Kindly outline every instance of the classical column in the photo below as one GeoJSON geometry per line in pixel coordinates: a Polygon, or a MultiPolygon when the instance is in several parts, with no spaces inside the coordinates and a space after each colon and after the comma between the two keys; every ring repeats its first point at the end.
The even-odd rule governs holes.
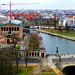
{"type": "Polygon", "coordinates": [[[32,56],[32,51],[31,53],[31,58],[32,56]]]}
{"type": "Polygon", "coordinates": [[[35,56],[35,51],[34,53],[34,58],[35,56]]]}
{"type": "Polygon", "coordinates": [[[39,52],[39,57],[41,57],[41,52],[39,52]]]}
{"type": "Polygon", "coordinates": [[[28,53],[28,58],[29,56],[29,51],[28,53]]]}
{"type": "Polygon", "coordinates": [[[46,57],[46,52],[44,52],[44,57],[46,57]]]}
{"type": "Polygon", "coordinates": [[[3,30],[4,32],[4,28],[3,26],[3,30]]]}
{"type": "Polygon", "coordinates": [[[36,52],[36,57],[38,57],[38,52],[36,52]]]}

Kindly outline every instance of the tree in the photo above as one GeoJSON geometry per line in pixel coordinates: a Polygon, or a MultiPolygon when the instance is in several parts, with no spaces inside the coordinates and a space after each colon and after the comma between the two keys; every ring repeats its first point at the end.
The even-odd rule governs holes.
{"type": "Polygon", "coordinates": [[[14,33],[13,35],[11,44],[14,44],[14,48],[15,48],[17,43],[20,39],[16,36],[15,35],[14,33]]]}
{"type": "Polygon", "coordinates": [[[1,51],[0,54],[0,75],[15,75],[13,67],[13,62],[10,50],[9,52],[3,51],[1,51]]]}
{"type": "Polygon", "coordinates": [[[66,22],[65,28],[67,32],[67,34],[70,30],[70,28],[67,24],[66,22]]]}
{"type": "Polygon", "coordinates": [[[28,58],[28,51],[29,39],[29,35],[24,38],[23,47],[25,47],[24,58],[26,65],[27,68],[28,58]]]}
{"type": "Polygon", "coordinates": [[[30,33],[29,44],[29,49],[39,49],[40,42],[37,34],[33,33],[30,33]]]}
{"type": "Polygon", "coordinates": [[[15,56],[16,62],[17,69],[18,71],[18,67],[19,61],[18,63],[19,60],[18,53],[17,49],[15,52],[15,56]]]}

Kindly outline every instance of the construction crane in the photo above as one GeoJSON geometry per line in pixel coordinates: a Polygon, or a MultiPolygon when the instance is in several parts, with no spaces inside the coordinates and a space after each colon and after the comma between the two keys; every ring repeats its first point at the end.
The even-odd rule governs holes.
{"type": "Polygon", "coordinates": [[[12,18],[11,15],[12,17],[11,10],[11,5],[25,5],[34,4],[41,4],[39,3],[13,3],[11,4],[11,2],[8,4],[1,4],[4,5],[9,5],[10,7],[10,22],[12,18]]]}

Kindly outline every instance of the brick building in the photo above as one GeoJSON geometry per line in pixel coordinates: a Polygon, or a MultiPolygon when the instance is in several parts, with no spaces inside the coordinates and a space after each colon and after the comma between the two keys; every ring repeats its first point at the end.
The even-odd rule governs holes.
{"type": "Polygon", "coordinates": [[[11,43],[12,39],[13,36],[14,38],[14,36],[20,39],[21,41],[23,33],[23,28],[22,23],[24,22],[17,20],[12,20],[4,23],[2,23],[0,25],[0,42],[7,43],[11,43]]]}

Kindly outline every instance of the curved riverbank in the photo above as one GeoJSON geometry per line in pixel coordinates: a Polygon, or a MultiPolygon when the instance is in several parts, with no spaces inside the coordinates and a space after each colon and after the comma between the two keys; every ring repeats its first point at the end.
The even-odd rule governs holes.
{"type": "Polygon", "coordinates": [[[75,37],[67,36],[54,33],[53,33],[46,31],[38,29],[33,29],[33,30],[42,32],[43,33],[49,34],[55,36],[61,37],[67,39],[74,41],[75,41],[75,37]]]}

